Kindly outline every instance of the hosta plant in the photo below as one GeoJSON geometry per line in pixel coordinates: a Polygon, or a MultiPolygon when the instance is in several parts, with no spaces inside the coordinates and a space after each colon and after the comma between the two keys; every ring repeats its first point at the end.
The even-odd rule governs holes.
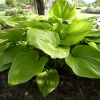
{"type": "Polygon", "coordinates": [[[25,17],[12,16],[11,18],[6,20],[7,24],[13,27],[13,28],[0,31],[0,38],[3,42],[0,42],[0,71],[5,71],[3,70],[9,69],[8,78],[8,84],[13,85],[15,85],[23,83],[28,81],[34,76],[36,76],[37,85],[44,96],[45,97],[57,87],[59,83],[59,77],[58,68],[60,64],[62,68],[64,66],[62,66],[64,62],[66,63],[67,67],[71,68],[72,70],[77,76],[89,78],[100,78],[100,31],[98,30],[94,30],[93,27],[94,23],[88,19],[84,19],[76,18],[75,13],[76,15],[76,9],[74,3],[66,0],[57,0],[57,1],[51,8],[49,12],[51,16],[45,19],[45,17],[39,17],[39,16],[33,19],[28,19],[25,17]]]}

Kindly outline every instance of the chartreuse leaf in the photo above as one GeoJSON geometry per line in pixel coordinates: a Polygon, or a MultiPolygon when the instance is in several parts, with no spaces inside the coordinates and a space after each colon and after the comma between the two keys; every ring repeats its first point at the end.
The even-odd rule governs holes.
{"type": "Polygon", "coordinates": [[[76,19],[72,20],[72,22],[68,25],[66,29],[67,33],[71,34],[75,34],[79,33],[88,32],[92,29],[94,23],[90,21],[88,21],[84,19],[78,18],[74,18],[76,19]]]}
{"type": "Polygon", "coordinates": [[[56,70],[54,69],[50,69],[48,70],[41,72],[43,73],[38,74],[36,80],[37,80],[37,84],[44,97],[45,97],[50,93],[58,86],[59,82],[59,76],[56,70]]]}
{"type": "MultiPolygon", "coordinates": [[[[19,16],[21,17],[17,16],[11,16],[11,17],[5,20],[6,24],[11,26],[14,27],[15,27],[17,23],[28,20],[26,17],[19,16]]],[[[23,26],[25,27],[24,24],[23,26]]],[[[22,27],[22,26],[21,25],[21,27],[22,27]]]]}
{"type": "Polygon", "coordinates": [[[97,43],[91,42],[87,42],[89,46],[94,47],[96,49],[98,49],[97,45],[95,44],[97,43]]]}
{"type": "Polygon", "coordinates": [[[14,59],[17,54],[21,52],[24,48],[23,46],[19,45],[15,46],[8,47],[1,52],[0,53],[0,57],[1,61],[0,59],[0,64],[7,64],[13,62],[14,59]]]}
{"type": "Polygon", "coordinates": [[[85,41],[90,41],[98,43],[100,43],[100,30],[91,30],[88,35],[88,36],[85,37],[85,41]]]}
{"type": "Polygon", "coordinates": [[[25,17],[19,16],[12,16],[6,20],[16,22],[23,21],[29,20],[25,17]]]}
{"type": "Polygon", "coordinates": [[[83,47],[81,44],[80,46],[76,46],[65,60],[66,62],[72,69],[75,74],[82,77],[93,78],[100,78],[100,58],[99,54],[100,56],[100,51],[90,46],[83,45],[83,47]]]}
{"type": "Polygon", "coordinates": [[[70,45],[68,46],[73,45],[74,45],[81,41],[86,35],[87,37],[88,32],[90,31],[93,26],[93,22],[88,21],[81,19],[74,19],[76,20],[72,20],[74,21],[66,27],[66,34],[64,31],[65,35],[63,35],[67,37],[66,38],[62,40],[61,39],[61,44],[64,45],[70,45]]]}
{"type": "Polygon", "coordinates": [[[27,35],[27,42],[31,45],[33,45],[38,48],[42,50],[47,54],[51,56],[53,58],[63,58],[67,57],[69,53],[69,49],[71,48],[67,47],[62,47],[58,46],[60,43],[60,39],[57,33],[50,31],[45,31],[37,29],[32,28],[28,28],[27,35]]]}
{"type": "Polygon", "coordinates": [[[70,35],[66,33],[68,32],[66,32],[67,25],[61,23],[57,23],[57,25],[55,29],[55,30],[58,34],[61,40],[65,39],[67,35],[70,35]]]}
{"type": "Polygon", "coordinates": [[[38,20],[32,20],[30,21],[25,21],[24,24],[29,27],[42,29],[45,30],[53,28],[52,27],[49,23],[37,21],[38,20]]]}
{"type": "Polygon", "coordinates": [[[63,20],[67,20],[71,19],[75,16],[76,12],[76,8],[74,3],[72,2],[67,1],[69,0],[59,0],[51,7],[50,11],[49,11],[51,16],[55,16],[59,18],[62,18],[63,20]]]}
{"type": "Polygon", "coordinates": [[[23,34],[25,30],[21,28],[11,28],[13,29],[4,30],[0,31],[0,39],[10,39],[16,41],[23,39],[22,38],[22,34],[23,34]]]}
{"type": "Polygon", "coordinates": [[[14,60],[10,68],[9,74],[8,77],[8,83],[12,85],[14,85],[18,84],[23,83],[29,80],[34,76],[42,72],[43,69],[48,59],[45,57],[43,57],[39,59],[39,56],[37,52],[32,50],[33,51],[22,52],[17,55],[14,60]]]}
{"type": "Polygon", "coordinates": [[[52,23],[56,23],[60,21],[57,17],[53,16],[52,16],[48,18],[48,20],[52,25],[52,23]]]}
{"type": "Polygon", "coordinates": [[[81,41],[88,33],[78,33],[76,34],[70,35],[63,40],[61,40],[61,44],[64,45],[65,45],[69,46],[74,45],[81,41]]]}
{"type": "Polygon", "coordinates": [[[92,29],[89,33],[90,38],[91,37],[95,37],[100,36],[100,30],[92,29]]]}

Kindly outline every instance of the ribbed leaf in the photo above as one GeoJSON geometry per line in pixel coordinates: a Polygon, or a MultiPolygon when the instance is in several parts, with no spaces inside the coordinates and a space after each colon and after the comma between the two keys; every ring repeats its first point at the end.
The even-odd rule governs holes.
{"type": "Polygon", "coordinates": [[[7,64],[13,62],[14,59],[17,54],[21,52],[24,48],[22,46],[18,45],[19,46],[14,46],[8,47],[4,50],[1,52],[0,53],[0,59],[3,59],[1,60],[3,61],[0,60],[0,64],[7,64]]]}
{"type": "Polygon", "coordinates": [[[48,70],[47,70],[43,72],[38,75],[37,76],[37,84],[44,97],[45,97],[50,93],[58,86],[59,82],[59,76],[56,70],[52,69],[48,70]]]}
{"type": "Polygon", "coordinates": [[[91,42],[87,42],[89,46],[94,47],[96,49],[98,49],[97,45],[95,44],[97,43],[91,42]]]}
{"type": "Polygon", "coordinates": [[[23,34],[25,30],[24,30],[21,28],[22,29],[18,28],[11,28],[13,29],[4,30],[0,31],[0,39],[10,39],[16,41],[23,39],[22,38],[22,34],[23,34]]]}
{"type": "Polygon", "coordinates": [[[18,84],[23,83],[29,80],[34,76],[42,72],[43,69],[47,61],[47,58],[45,57],[41,57],[43,58],[39,59],[39,56],[37,52],[32,50],[33,51],[22,52],[17,55],[14,60],[10,68],[9,74],[8,77],[8,83],[12,85],[14,85],[18,84]]]}
{"type": "Polygon", "coordinates": [[[92,47],[88,46],[79,46],[75,47],[72,51],[70,55],[69,53],[69,56],[65,59],[67,64],[70,66],[75,74],[82,77],[93,78],[100,78],[100,58],[99,54],[100,56],[100,51],[92,47]]]}
{"type": "Polygon", "coordinates": [[[65,45],[69,46],[74,45],[81,41],[88,33],[79,33],[71,35],[67,36],[64,40],[61,40],[61,44],[64,45],[65,45]]]}
{"type": "Polygon", "coordinates": [[[60,44],[60,39],[57,33],[55,33],[51,31],[45,31],[37,29],[29,28],[27,34],[27,42],[31,45],[33,45],[38,48],[42,50],[53,58],[64,58],[68,56],[69,52],[69,47],[61,47],[57,46],[60,44]]]}
{"type": "Polygon", "coordinates": [[[71,24],[69,24],[66,28],[67,33],[72,34],[81,33],[86,32],[91,30],[93,26],[93,22],[85,20],[86,19],[83,19],[77,18],[73,20],[71,24]]]}
{"type": "Polygon", "coordinates": [[[85,36],[87,36],[88,33],[91,29],[93,25],[93,23],[82,19],[77,19],[73,20],[73,22],[67,26],[64,30],[65,31],[66,28],[66,32],[64,32],[66,34],[62,36],[66,36],[64,38],[66,39],[62,40],[61,39],[61,44],[64,45],[70,45],[68,46],[76,44],[82,40],[85,36]]]}
{"type": "MultiPolygon", "coordinates": [[[[19,17],[21,16],[11,16],[11,17],[6,20],[5,19],[6,24],[11,26],[14,27],[16,26],[16,24],[21,22],[24,21],[29,20],[25,17],[21,17],[23,16],[19,17]]],[[[26,27],[22,24],[21,28],[22,27],[24,27],[24,28],[26,27]]]]}
{"type": "Polygon", "coordinates": [[[90,41],[100,43],[100,31],[98,30],[91,30],[89,33],[89,35],[85,37],[85,41],[90,41]]]}
{"type": "Polygon", "coordinates": [[[16,22],[23,21],[29,20],[25,17],[19,16],[12,16],[6,20],[16,22]]]}
{"type": "Polygon", "coordinates": [[[100,30],[91,30],[89,33],[90,37],[95,37],[100,36],[100,30]]]}
{"type": "Polygon", "coordinates": [[[76,8],[73,2],[70,2],[66,0],[59,0],[51,7],[50,11],[50,15],[53,16],[55,16],[59,18],[62,18],[64,20],[68,20],[74,17],[76,13],[76,8]]]}
{"type": "Polygon", "coordinates": [[[30,21],[26,21],[23,23],[29,27],[42,29],[44,30],[51,29],[52,26],[48,23],[44,22],[41,22],[36,20],[32,20],[30,21]]]}

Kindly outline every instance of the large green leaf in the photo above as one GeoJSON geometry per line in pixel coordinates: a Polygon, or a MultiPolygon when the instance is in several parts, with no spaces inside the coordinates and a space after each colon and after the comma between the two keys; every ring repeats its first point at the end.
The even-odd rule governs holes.
{"type": "Polygon", "coordinates": [[[89,36],[84,38],[85,41],[89,41],[90,43],[90,41],[98,43],[100,43],[100,36],[95,37],[93,36],[89,36]]]}
{"type": "Polygon", "coordinates": [[[29,28],[27,32],[27,42],[31,45],[33,45],[38,48],[42,50],[53,58],[64,58],[68,56],[69,52],[69,47],[61,47],[57,46],[60,44],[60,39],[57,33],[50,31],[45,31],[37,29],[31,28],[29,28]]]}
{"type": "Polygon", "coordinates": [[[6,20],[9,21],[16,22],[23,21],[29,20],[25,17],[19,16],[11,16],[11,17],[6,20]]]}
{"type": "Polygon", "coordinates": [[[25,30],[21,28],[13,28],[11,29],[5,30],[1,30],[0,33],[0,39],[10,39],[16,41],[17,41],[22,39],[22,34],[23,34],[25,30]]]}
{"type": "Polygon", "coordinates": [[[44,71],[38,75],[37,76],[37,84],[40,90],[43,94],[44,98],[45,97],[50,93],[58,86],[59,82],[59,76],[56,70],[52,69],[44,71]]]}
{"type": "Polygon", "coordinates": [[[37,52],[32,50],[33,51],[22,52],[17,55],[14,60],[10,68],[9,74],[8,77],[8,83],[12,85],[14,85],[18,84],[23,83],[29,80],[34,76],[42,72],[43,69],[48,59],[45,57],[41,57],[43,58],[39,59],[39,56],[37,52]]]}
{"type": "Polygon", "coordinates": [[[94,37],[100,36],[100,30],[93,29],[89,32],[89,36],[94,37]]]}
{"type": "Polygon", "coordinates": [[[50,15],[53,16],[55,16],[59,18],[62,18],[64,20],[68,20],[74,17],[76,13],[76,8],[73,2],[70,2],[66,0],[59,0],[51,7],[50,11],[50,15]]]}
{"type": "Polygon", "coordinates": [[[93,22],[88,21],[81,19],[74,19],[71,24],[70,24],[66,27],[65,27],[64,31],[63,29],[64,35],[62,36],[66,36],[64,38],[66,39],[61,40],[61,44],[64,45],[72,45],[76,44],[82,40],[85,36],[87,36],[88,33],[91,29],[93,25],[93,22]]]}
{"type": "Polygon", "coordinates": [[[90,41],[98,43],[100,43],[100,30],[91,30],[85,38],[85,41],[90,41]]]}
{"type": "Polygon", "coordinates": [[[74,45],[80,42],[88,33],[78,33],[76,34],[70,35],[63,40],[61,40],[61,44],[64,45],[65,45],[69,46],[74,45]]]}
{"type": "Polygon", "coordinates": [[[78,18],[76,18],[73,20],[72,21],[66,28],[67,33],[72,34],[74,34],[86,32],[91,30],[93,26],[94,23],[90,21],[88,21],[84,19],[78,18]]]}
{"type": "Polygon", "coordinates": [[[72,69],[75,74],[82,77],[93,78],[100,78],[100,58],[99,54],[100,56],[100,51],[90,46],[87,46],[83,45],[85,46],[76,46],[65,60],[66,60],[66,62],[72,69]]]}
{"type": "Polygon", "coordinates": [[[96,48],[94,49],[99,49],[96,43],[92,42],[87,42],[89,46],[96,48]]]}
{"type": "Polygon", "coordinates": [[[23,26],[25,29],[25,26],[23,24],[23,21],[29,20],[25,17],[19,16],[21,17],[17,16],[12,16],[4,21],[7,23],[5,24],[15,27],[17,23],[21,23],[22,21],[22,25],[21,28],[23,26]]]}
{"type": "Polygon", "coordinates": [[[30,21],[25,21],[24,24],[29,27],[42,29],[45,30],[53,28],[52,27],[49,23],[37,21],[38,20],[32,20],[30,21]]]}
{"type": "Polygon", "coordinates": [[[4,50],[1,52],[0,53],[0,60],[1,58],[0,63],[1,64],[7,64],[13,62],[14,59],[17,54],[21,52],[24,48],[23,46],[17,45],[18,46],[14,46],[8,47],[4,50]]]}

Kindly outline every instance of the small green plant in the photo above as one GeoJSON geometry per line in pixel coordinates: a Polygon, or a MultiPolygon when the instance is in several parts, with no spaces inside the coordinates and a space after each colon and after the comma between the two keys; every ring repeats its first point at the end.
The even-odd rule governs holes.
{"type": "Polygon", "coordinates": [[[51,7],[50,12],[50,16],[52,16],[47,19],[43,19],[45,18],[38,17],[32,20],[26,19],[28,18],[22,17],[12,16],[8,21],[7,19],[7,24],[11,25],[15,28],[0,31],[0,39],[2,39],[2,41],[0,44],[0,48],[4,47],[0,52],[0,71],[3,71],[9,68],[8,81],[9,85],[15,85],[23,83],[28,81],[34,76],[36,76],[36,79],[38,87],[45,97],[57,87],[59,83],[59,76],[57,71],[57,67],[58,67],[64,63],[72,69],[72,70],[77,76],[91,78],[100,78],[100,31],[98,30],[94,30],[93,27],[94,23],[88,19],[84,19],[76,18],[75,16],[76,12],[76,8],[73,2],[69,2],[66,0],[59,0],[51,7]]]}

